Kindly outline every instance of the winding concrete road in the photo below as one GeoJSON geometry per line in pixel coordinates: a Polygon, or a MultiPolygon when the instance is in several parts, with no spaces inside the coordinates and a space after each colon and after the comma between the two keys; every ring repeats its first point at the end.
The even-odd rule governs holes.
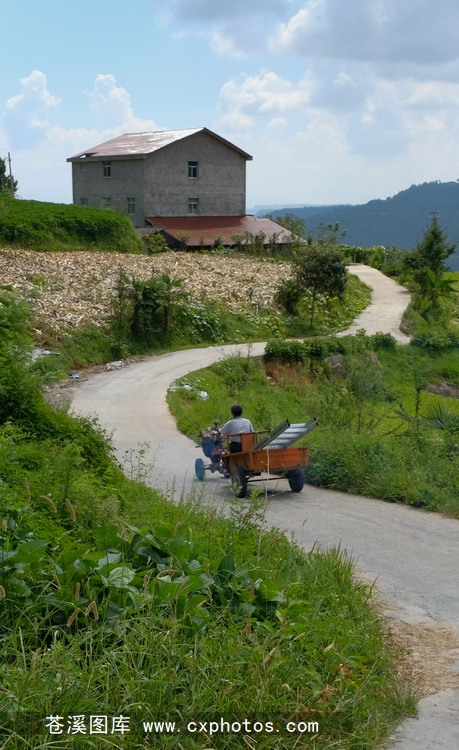
{"type": "MultiPolygon", "coordinates": [[[[458,572],[459,568],[459,521],[372,499],[307,486],[301,494],[290,493],[285,479],[269,485],[270,502],[267,513],[268,524],[285,530],[307,548],[317,544],[323,548],[339,546],[353,556],[366,579],[376,580],[381,597],[393,608],[385,614],[408,623],[426,623],[434,628],[446,623],[459,630],[458,572]]],[[[207,366],[232,352],[247,352],[247,346],[227,346],[182,351],[151,358],[117,371],[99,373],[78,384],[73,393],[73,409],[78,414],[97,415],[101,424],[112,433],[119,458],[142,442],[151,444],[146,458],[154,465],[150,483],[176,496],[195,487],[194,461],[200,454],[189,439],[178,433],[166,403],[167,388],[177,379],[194,370],[207,366]]],[[[419,719],[409,719],[395,736],[391,748],[403,750],[451,750],[459,746],[459,690],[447,690],[420,701],[419,719]]],[[[399,330],[400,318],[409,301],[408,293],[374,269],[354,264],[350,269],[373,288],[372,302],[351,328],[350,333],[364,327],[368,333],[391,332],[400,343],[409,341],[399,330]]],[[[204,485],[205,495],[210,503],[223,505],[228,491],[222,478],[211,475],[204,485]]],[[[256,343],[249,349],[253,356],[263,354],[264,344],[256,343]]]]}

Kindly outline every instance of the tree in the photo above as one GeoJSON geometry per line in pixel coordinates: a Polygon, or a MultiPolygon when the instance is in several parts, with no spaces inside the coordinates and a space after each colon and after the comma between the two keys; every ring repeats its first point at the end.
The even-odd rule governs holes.
{"type": "Polygon", "coordinates": [[[273,216],[272,214],[268,213],[265,217],[276,223],[294,235],[296,239],[300,239],[304,238],[306,229],[306,224],[305,220],[297,216],[291,212],[287,212],[286,214],[273,216]]]}
{"type": "Polygon", "coordinates": [[[0,194],[4,192],[9,194],[13,196],[17,193],[18,184],[17,182],[12,176],[10,180],[10,176],[6,174],[6,161],[0,157],[0,194]]]}
{"type": "Polygon", "coordinates": [[[309,245],[315,244],[333,246],[339,245],[347,232],[347,229],[340,231],[339,226],[339,222],[335,222],[334,224],[330,223],[326,225],[319,223],[315,230],[306,237],[309,245]]]}
{"type": "Polygon", "coordinates": [[[431,269],[434,275],[437,276],[446,270],[445,260],[455,251],[456,244],[449,244],[446,235],[439,225],[435,215],[431,225],[426,229],[422,241],[412,250],[406,253],[402,263],[405,270],[412,274],[415,280],[420,286],[422,291],[426,291],[427,269],[431,269]]]}
{"type": "Polygon", "coordinates": [[[298,284],[312,293],[311,316],[310,322],[313,326],[315,304],[318,293],[328,298],[335,296],[342,297],[347,284],[347,273],[346,268],[338,251],[321,244],[313,245],[309,244],[296,253],[295,264],[298,284]]]}
{"type": "Polygon", "coordinates": [[[265,217],[276,223],[292,234],[288,237],[280,231],[276,238],[276,242],[281,241],[288,257],[292,254],[304,243],[304,238],[306,230],[306,224],[305,220],[297,216],[294,213],[288,212],[282,216],[278,215],[274,216],[268,213],[265,217]]]}

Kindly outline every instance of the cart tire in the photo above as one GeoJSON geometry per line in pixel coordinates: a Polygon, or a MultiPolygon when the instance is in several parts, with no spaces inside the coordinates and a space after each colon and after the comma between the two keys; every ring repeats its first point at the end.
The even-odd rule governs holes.
{"type": "Polygon", "coordinates": [[[287,478],[289,483],[290,489],[294,492],[301,492],[304,486],[304,470],[293,470],[288,473],[287,478]]]}
{"type": "Polygon", "coordinates": [[[244,471],[241,467],[237,466],[232,469],[231,475],[231,482],[234,489],[235,495],[238,498],[245,498],[247,493],[247,479],[244,471]]]}
{"type": "Polygon", "coordinates": [[[195,473],[196,477],[199,481],[203,481],[205,476],[205,470],[204,463],[202,459],[198,458],[195,462],[195,473]]]}

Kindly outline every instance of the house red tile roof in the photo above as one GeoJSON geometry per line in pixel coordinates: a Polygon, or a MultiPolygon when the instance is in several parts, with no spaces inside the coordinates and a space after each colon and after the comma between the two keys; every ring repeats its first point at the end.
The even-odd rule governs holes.
{"type": "Polygon", "coordinates": [[[237,235],[243,235],[247,232],[251,235],[256,235],[262,232],[266,236],[266,241],[274,235],[278,235],[278,242],[281,243],[293,237],[290,232],[269,219],[261,219],[249,214],[244,216],[215,216],[207,217],[201,216],[179,217],[147,217],[146,219],[152,226],[163,229],[167,234],[177,239],[181,232],[190,233],[190,238],[186,241],[189,247],[211,246],[218,237],[224,246],[231,246],[235,244],[233,237],[237,235]]]}

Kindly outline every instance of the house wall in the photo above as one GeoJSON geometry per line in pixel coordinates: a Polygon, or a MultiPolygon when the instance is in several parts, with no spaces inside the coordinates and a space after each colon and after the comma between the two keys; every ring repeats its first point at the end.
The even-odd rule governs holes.
{"type": "Polygon", "coordinates": [[[188,216],[188,198],[195,198],[199,200],[199,216],[237,216],[245,214],[246,192],[246,159],[236,151],[206,133],[197,133],[163,148],[149,155],[145,163],[144,186],[144,207],[146,216],[188,216]],[[188,178],[188,161],[198,161],[198,178],[188,178]]]}
{"type": "Polygon", "coordinates": [[[202,216],[240,216],[245,214],[246,194],[246,159],[235,150],[206,133],[201,132],[172,143],[142,158],[133,158],[129,156],[98,158],[88,157],[72,164],[73,200],[74,204],[81,204],[83,198],[91,207],[102,207],[106,198],[111,198],[111,206],[117,210],[126,210],[128,197],[135,198],[135,214],[128,216],[137,227],[144,227],[146,216],[188,216],[188,200],[192,198],[199,200],[198,214],[202,216]],[[198,178],[188,178],[188,161],[198,162],[198,178]],[[110,161],[110,177],[104,177],[103,161],[110,161]]]}
{"type": "Polygon", "coordinates": [[[143,188],[144,159],[116,158],[103,160],[110,161],[110,177],[104,177],[103,161],[89,158],[72,164],[73,203],[80,204],[84,198],[89,206],[98,208],[104,205],[104,198],[110,198],[113,209],[127,212],[127,198],[135,198],[135,214],[129,215],[135,226],[143,227],[145,216],[143,194],[143,188]]]}

